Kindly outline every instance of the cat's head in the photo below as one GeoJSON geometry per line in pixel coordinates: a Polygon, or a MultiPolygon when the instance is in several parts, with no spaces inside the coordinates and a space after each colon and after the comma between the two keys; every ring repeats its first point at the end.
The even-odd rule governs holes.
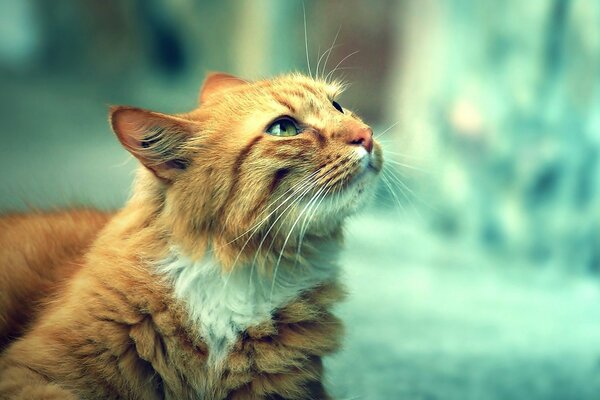
{"type": "Polygon", "coordinates": [[[372,131],[362,120],[335,100],[342,90],[339,84],[317,80],[298,74],[285,75],[273,79],[250,82],[225,74],[213,73],[208,76],[201,90],[198,108],[188,113],[170,115],[129,107],[115,107],[111,109],[111,122],[113,129],[123,146],[135,156],[149,173],[143,184],[149,186],[161,207],[161,214],[175,240],[192,243],[207,238],[222,245],[235,242],[246,245],[254,252],[261,238],[296,240],[302,230],[311,234],[326,235],[339,228],[343,219],[361,208],[374,189],[373,183],[382,167],[382,154],[380,146],[373,138],[372,131]]]}

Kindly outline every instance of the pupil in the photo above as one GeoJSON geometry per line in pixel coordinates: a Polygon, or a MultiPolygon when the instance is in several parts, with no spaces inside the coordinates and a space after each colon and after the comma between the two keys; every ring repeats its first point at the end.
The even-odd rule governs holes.
{"type": "Polygon", "coordinates": [[[343,113],[343,109],[342,108],[336,101],[332,101],[332,105],[340,112],[343,113]]]}

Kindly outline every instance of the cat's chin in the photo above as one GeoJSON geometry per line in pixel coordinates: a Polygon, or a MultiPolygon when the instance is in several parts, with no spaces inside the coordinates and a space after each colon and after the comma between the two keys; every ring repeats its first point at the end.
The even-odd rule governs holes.
{"type": "Polygon", "coordinates": [[[343,189],[323,202],[323,217],[325,218],[342,220],[350,216],[360,212],[373,200],[375,193],[375,184],[379,175],[379,171],[372,165],[368,164],[356,173],[343,189]]]}
{"type": "Polygon", "coordinates": [[[375,191],[375,183],[379,173],[370,165],[360,172],[353,178],[351,183],[344,190],[341,195],[343,207],[347,209],[350,214],[362,211],[374,197],[375,191]]]}

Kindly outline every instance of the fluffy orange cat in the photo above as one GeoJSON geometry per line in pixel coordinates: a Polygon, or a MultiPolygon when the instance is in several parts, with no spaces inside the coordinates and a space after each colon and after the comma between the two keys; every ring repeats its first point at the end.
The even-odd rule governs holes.
{"type": "Polygon", "coordinates": [[[132,197],[123,210],[113,215],[87,210],[5,216],[0,219],[0,372],[0,399],[329,399],[323,384],[322,357],[338,349],[343,327],[330,308],[344,296],[338,281],[337,255],[341,248],[344,218],[363,207],[382,165],[382,153],[368,126],[334,100],[341,90],[339,85],[295,74],[250,83],[226,74],[209,74],[200,93],[199,107],[189,113],[170,115],[129,107],[112,107],[109,118],[118,139],[141,163],[132,197]]]}

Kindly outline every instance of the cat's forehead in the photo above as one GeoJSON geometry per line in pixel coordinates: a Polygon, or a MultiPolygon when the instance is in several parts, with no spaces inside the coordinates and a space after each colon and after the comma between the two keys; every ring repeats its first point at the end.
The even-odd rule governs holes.
{"type": "Polygon", "coordinates": [[[254,82],[254,90],[250,88],[248,95],[255,100],[254,106],[255,110],[261,109],[267,113],[289,114],[297,117],[321,119],[325,110],[331,111],[331,103],[343,90],[343,84],[316,79],[300,74],[288,74],[267,80],[254,82]]]}
{"type": "Polygon", "coordinates": [[[309,94],[326,97],[332,99],[338,96],[343,90],[343,85],[340,83],[335,81],[331,82],[319,79],[315,79],[311,77],[297,73],[284,75],[265,81],[266,87],[270,87],[274,90],[295,90],[309,94]]]}
{"type": "Polygon", "coordinates": [[[332,110],[331,102],[343,91],[344,85],[338,82],[314,78],[298,73],[291,73],[264,80],[259,80],[236,86],[208,98],[202,107],[189,114],[192,118],[205,119],[220,122],[226,115],[229,122],[233,118],[240,120],[251,116],[253,120],[264,118],[271,119],[278,114],[286,114],[307,120],[321,120],[327,112],[332,110]]]}

